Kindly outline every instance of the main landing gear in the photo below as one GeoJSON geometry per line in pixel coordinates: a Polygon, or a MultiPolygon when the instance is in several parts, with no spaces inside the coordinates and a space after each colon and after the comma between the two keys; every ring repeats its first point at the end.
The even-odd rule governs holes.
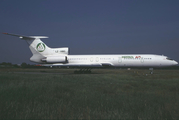
{"type": "Polygon", "coordinates": [[[77,74],[91,74],[91,69],[82,69],[78,70],[75,70],[74,73],[77,74]]]}
{"type": "Polygon", "coordinates": [[[150,72],[150,74],[153,74],[153,68],[149,68],[150,72]]]}

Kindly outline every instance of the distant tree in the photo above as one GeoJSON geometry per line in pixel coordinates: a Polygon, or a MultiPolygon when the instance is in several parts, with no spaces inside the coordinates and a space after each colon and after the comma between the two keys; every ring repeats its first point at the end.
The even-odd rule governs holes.
{"type": "Polygon", "coordinates": [[[21,65],[21,67],[26,68],[28,66],[24,61],[21,65]]]}
{"type": "Polygon", "coordinates": [[[13,66],[12,63],[8,63],[4,62],[0,64],[1,66],[6,67],[12,67],[13,66]]]}
{"type": "Polygon", "coordinates": [[[13,67],[18,68],[19,68],[19,65],[15,64],[14,63],[13,67]]]}
{"type": "Polygon", "coordinates": [[[4,62],[2,63],[1,64],[1,65],[10,66],[12,66],[12,63],[8,63],[4,62]]]}

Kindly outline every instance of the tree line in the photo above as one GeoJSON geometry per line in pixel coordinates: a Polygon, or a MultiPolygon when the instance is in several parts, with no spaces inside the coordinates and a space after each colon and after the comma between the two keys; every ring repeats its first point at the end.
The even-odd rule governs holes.
{"type": "Polygon", "coordinates": [[[0,63],[0,65],[1,69],[3,67],[7,67],[20,68],[30,68],[43,67],[41,66],[32,64],[28,64],[24,62],[20,64],[14,64],[7,62],[4,62],[0,63]]]}

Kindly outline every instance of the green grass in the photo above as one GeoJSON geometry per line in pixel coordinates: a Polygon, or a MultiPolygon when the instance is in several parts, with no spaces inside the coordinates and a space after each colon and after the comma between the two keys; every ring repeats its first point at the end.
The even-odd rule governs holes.
{"type": "Polygon", "coordinates": [[[14,69],[2,70],[1,68],[0,75],[0,119],[162,119],[179,119],[179,74],[179,70],[155,70],[153,75],[147,74],[150,72],[146,70],[130,70],[132,71],[114,69],[106,70],[99,69],[93,70],[93,74],[72,74],[74,70],[69,69],[14,69]],[[39,72],[43,74],[23,73],[17,73],[26,71],[29,72],[39,72]],[[45,74],[46,73],[55,73],[61,72],[69,74],[45,74]]]}

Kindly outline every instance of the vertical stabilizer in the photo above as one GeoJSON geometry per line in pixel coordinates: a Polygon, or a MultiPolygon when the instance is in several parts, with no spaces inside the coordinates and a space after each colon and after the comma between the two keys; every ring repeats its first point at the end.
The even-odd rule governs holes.
{"type": "Polygon", "coordinates": [[[26,41],[29,45],[29,47],[33,55],[30,59],[32,62],[36,62],[40,63],[42,58],[43,58],[51,54],[52,53],[52,49],[48,47],[45,43],[40,40],[40,38],[49,38],[45,36],[29,36],[19,35],[6,33],[2,33],[4,34],[18,37],[21,39],[26,40],[26,41]]]}
{"type": "Polygon", "coordinates": [[[50,62],[55,60],[55,62],[60,62],[61,64],[62,60],[60,59],[65,58],[63,61],[64,62],[65,60],[65,62],[67,61],[67,57],[65,56],[67,56],[69,52],[69,48],[65,47],[61,48],[52,48],[48,47],[45,43],[40,40],[42,38],[49,38],[45,36],[28,36],[12,34],[7,33],[3,33],[3,34],[19,37],[21,39],[25,40],[29,45],[29,47],[33,55],[30,59],[32,62],[43,63],[47,63],[49,60],[50,62]]]}

